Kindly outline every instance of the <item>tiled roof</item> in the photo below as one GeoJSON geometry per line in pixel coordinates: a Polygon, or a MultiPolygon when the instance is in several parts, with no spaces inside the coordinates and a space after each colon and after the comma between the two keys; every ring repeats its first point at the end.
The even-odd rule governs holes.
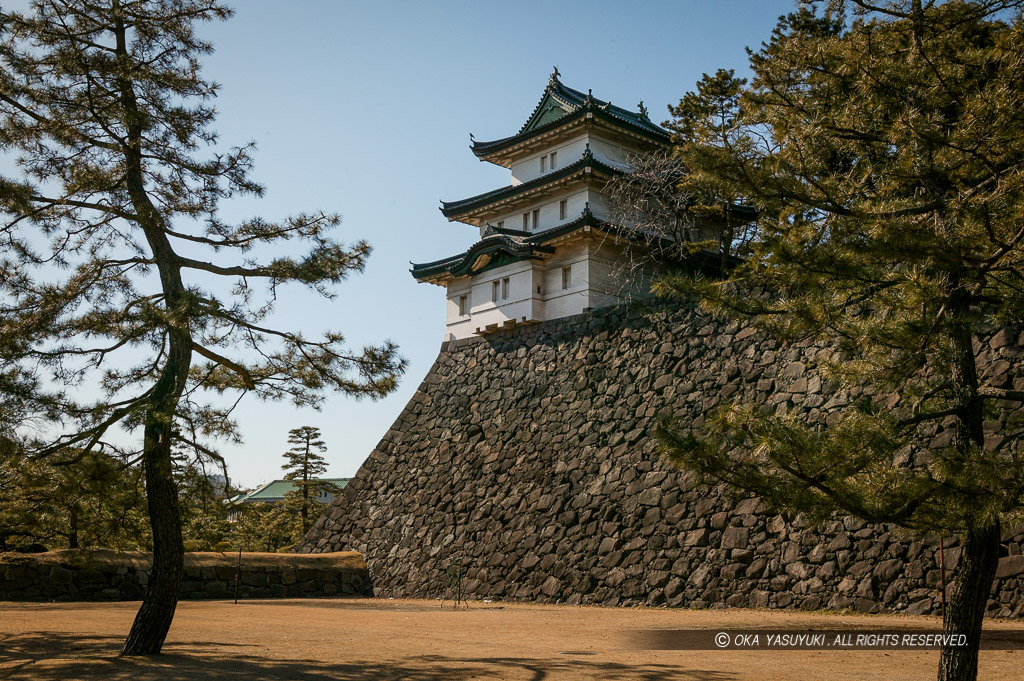
{"type": "Polygon", "coordinates": [[[579,218],[558,227],[534,233],[517,232],[519,230],[501,230],[493,227],[489,228],[490,234],[484,237],[465,252],[458,255],[432,262],[421,264],[414,264],[410,271],[415,278],[422,279],[439,274],[447,273],[453,276],[461,276],[472,272],[474,263],[483,255],[492,257],[500,253],[509,261],[523,260],[553,253],[553,249],[544,244],[587,225],[609,232],[617,230],[614,226],[596,218],[587,207],[579,218]]]}
{"type": "MultiPolygon", "coordinates": [[[[256,502],[273,502],[282,501],[287,493],[296,488],[296,481],[280,479],[272,481],[257,489],[236,499],[237,503],[256,502]]],[[[344,490],[351,478],[320,478],[315,481],[331,483],[344,490]]]]}
{"type": "Polygon", "coordinates": [[[461,200],[446,202],[442,201],[440,209],[443,215],[451,219],[455,217],[497,201],[509,198],[570,176],[581,170],[589,167],[603,172],[609,175],[618,175],[624,171],[595,159],[588,148],[579,160],[573,163],[529,181],[516,185],[510,185],[461,200]]]}
{"type": "Polygon", "coordinates": [[[558,80],[557,71],[550,79],[539,101],[527,121],[515,135],[500,139],[480,142],[472,140],[471,148],[477,156],[485,156],[535,136],[560,127],[590,112],[608,121],[619,124],[659,141],[666,143],[670,142],[670,133],[652,122],[642,107],[640,111],[630,111],[594,97],[564,85],[558,80]],[[553,119],[545,114],[555,105],[565,113],[553,119]]]}

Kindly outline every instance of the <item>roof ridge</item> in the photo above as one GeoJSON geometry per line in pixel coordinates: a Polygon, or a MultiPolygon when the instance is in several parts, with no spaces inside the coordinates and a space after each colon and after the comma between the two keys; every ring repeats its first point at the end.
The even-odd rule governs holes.
{"type": "Polygon", "coordinates": [[[595,109],[617,121],[662,139],[666,142],[670,139],[670,133],[653,122],[649,117],[643,104],[638,105],[639,111],[632,111],[593,96],[592,89],[585,94],[561,82],[557,67],[550,77],[537,103],[527,118],[525,122],[515,134],[489,141],[478,141],[471,135],[470,149],[477,155],[486,155],[490,149],[502,147],[520,138],[525,138],[542,130],[557,128],[564,120],[579,115],[581,111],[595,109]],[[526,130],[540,115],[541,106],[549,96],[559,104],[568,109],[564,115],[538,126],[532,130],[526,130]]]}
{"type": "Polygon", "coordinates": [[[633,119],[642,118],[649,120],[649,118],[640,112],[634,112],[619,106],[613,104],[611,100],[602,100],[594,96],[591,90],[585,95],[580,91],[570,87],[558,81],[557,85],[560,90],[567,93],[573,98],[579,100],[579,103],[566,101],[566,105],[575,106],[577,110],[586,104],[588,100],[595,106],[606,110],[610,109],[615,112],[633,119]]]}
{"type": "Polygon", "coordinates": [[[572,97],[579,100],[579,103],[573,104],[578,107],[582,106],[583,104],[588,98],[598,103],[603,103],[592,96],[592,91],[588,91],[588,94],[585,95],[580,91],[570,87],[559,81],[557,85],[560,90],[568,93],[572,97]]]}
{"type": "MultiPolygon", "coordinates": [[[[524,123],[513,137],[523,134],[537,116],[543,103],[550,95],[558,99],[558,87],[564,87],[558,79],[557,68],[550,78],[541,95],[539,100],[524,123]]],[[[568,106],[573,106],[571,103],[562,101],[562,103],[568,106]]],[[[576,111],[570,111],[565,113],[568,115],[576,111]]]]}

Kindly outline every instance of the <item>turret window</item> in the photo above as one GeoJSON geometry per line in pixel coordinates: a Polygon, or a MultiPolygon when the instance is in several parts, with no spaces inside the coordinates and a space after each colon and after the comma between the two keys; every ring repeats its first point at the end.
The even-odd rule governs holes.
{"type": "Polygon", "coordinates": [[[557,158],[557,152],[550,152],[552,153],[540,157],[540,172],[543,174],[549,170],[553,170],[556,168],[557,158]]]}
{"type": "Polygon", "coordinates": [[[559,220],[565,220],[567,216],[567,200],[561,200],[559,204],[559,220]]]}
{"type": "Polygon", "coordinates": [[[509,296],[510,282],[510,278],[508,277],[499,280],[497,279],[492,282],[492,302],[498,303],[501,300],[507,300],[509,296]]]}
{"type": "Polygon", "coordinates": [[[571,266],[569,266],[562,268],[562,289],[567,290],[572,286],[571,266]]]}
{"type": "Polygon", "coordinates": [[[468,314],[468,295],[461,295],[458,302],[459,312],[459,316],[464,316],[468,314]]]}
{"type": "Polygon", "coordinates": [[[539,223],[539,213],[540,213],[539,209],[532,210],[532,226],[533,230],[537,230],[539,223]]]}
{"type": "Polygon", "coordinates": [[[522,231],[529,231],[529,222],[530,214],[527,212],[522,215],[522,231]]]}

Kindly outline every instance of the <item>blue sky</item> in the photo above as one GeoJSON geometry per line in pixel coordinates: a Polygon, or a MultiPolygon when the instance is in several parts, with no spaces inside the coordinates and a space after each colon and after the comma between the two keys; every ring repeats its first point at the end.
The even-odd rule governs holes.
{"type": "Polygon", "coordinates": [[[590,1],[492,2],[300,1],[247,0],[237,3],[233,20],[203,27],[202,34],[215,42],[216,53],[205,60],[205,76],[221,83],[216,128],[223,144],[257,143],[255,177],[268,188],[265,198],[225,204],[222,216],[231,220],[259,214],[269,219],[320,208],[342,214],[341,240],[368,239],[375,249],[365,273],[339,286],[335,301],[323,301],[301,288],[284,293],[276,324],[312,335],[326,328],[342,330],[354,346],[391,338],[410,363],[399,390],[378,403],[331,397],[320,412],[244,399],[235,412],[247,440],[243,446],[223,448],[233,480],[248,487],[278,477],[288,430],[305,424],[319,427],[328,446],[329,475],[352,476],[415,391],[436,356],[443,333],[444,293],[439,287],[416,283],[408,273],[409,265],[459,253],[475,241],[476,229],[446,220],[437,209],[439,200],[461,199],[509,183],[508,170],[479,162],[467,148],[471,131],[481,141],[515,133],[536,104],[555,64],[565,84],[631,109],[642,99],[656,122],[705,73],[724,67],[747,73],[745,48],[766,40],[779,15],[792,10],[793,0],[738,0],[655,2],[590,1]]]}

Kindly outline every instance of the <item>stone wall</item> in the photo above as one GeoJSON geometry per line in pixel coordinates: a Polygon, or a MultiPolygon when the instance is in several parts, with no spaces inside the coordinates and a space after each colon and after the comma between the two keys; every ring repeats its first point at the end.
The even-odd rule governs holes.
{"type": "MultiPolygon", "coordinates": [[[[670,406],[678,417],[698,421],[702,412],[728,399],[750,399],[818,421],[859,392],[837,393],[814,369],[832,351],[821,346],[781,347],[745,329],[723,325],[694,310],[634,305],[600,310],[570,318],[443,344],[438,358],[411,401],[342,494],[319,519],[298,549],[303,552],[358,550],[366,557],[378,596],[436,597],[444,594],[448,561],[461,560],[470,598],[618,605],[731,606],[937,613],[940,606],[937,538],[912,539],[887,526],[871,526],[850,517],[814,526],[771,510],[756,498],[737,498],[720,489],[701,488],[661,459],[651,436],[658,411],[670,406]]],[[[1024,616],[1024,527],[1007,533],[989,612],[1005,616],[1024,616]]],[[[1022,386],[1020,341],[1003,331],[978,348],[979,363],[999,385],[1022,386]]],[[[946,571],[959,558],[955,541],[946,540],[946,571]]],[[[1019,413],[1003,414],[989,424],[998,429],[1019,413]]],[[[937,427],[928,434],[939,444],[950,435],[937,427]]],[[[998,436],[990,437],[990,446],[1005,446],[998,436]]]]}
{"type": "MultiPolygon", "coordinates": [[[[0,554],[0,600],[29,601],[141,600],[147,583],[151,566],[151,555],[137,552],[117,552],[102,550],[66,551],[35,554],[0,554]]],[[[242,553],[238,598],[304,598],[373,594],[363,558],[354,551],[310,556],[268,553],[242,553]]],[[[181,599],[225,599],[234,597],[238,558],[238,553],[188,553],[185,557],[185,574],[180,593],[181,599]]]]}

